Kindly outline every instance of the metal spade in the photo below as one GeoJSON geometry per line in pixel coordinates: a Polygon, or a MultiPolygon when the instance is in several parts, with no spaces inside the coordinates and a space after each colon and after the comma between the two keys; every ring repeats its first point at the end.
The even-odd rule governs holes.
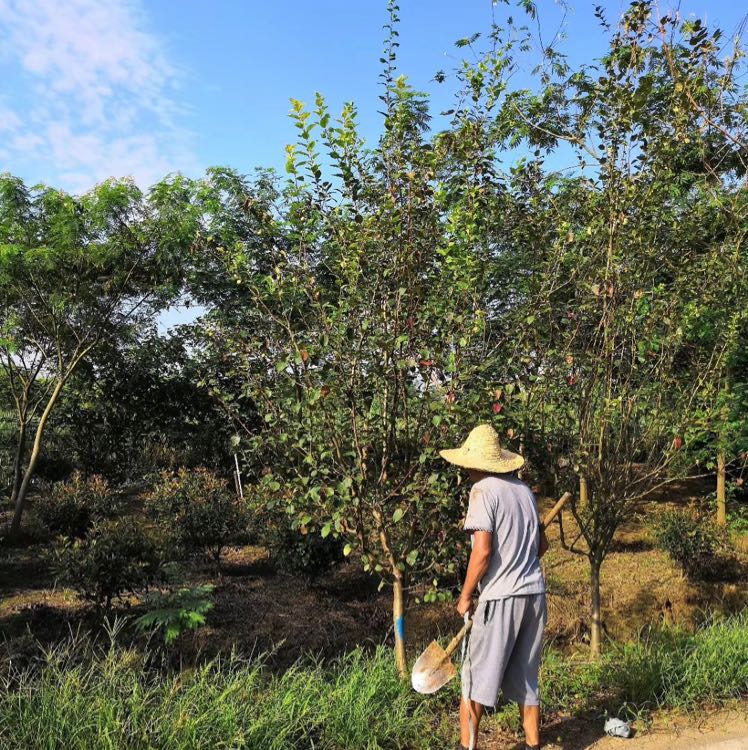
{"type": "Polygon", "coordinates": [[[456,676],[457,671],[451,659],[451,655],[457,648],[472,626],[472,619],[470,619],[444,649],[435,640],[431,643],[416,661],[412,670],[411,680],[413,688],[419,693],[428,694],[434,693],[456,676]]]}
{"type": "MultiPolygon", "coordinates": [[[[472,619],[467,621],[463,627],[448,644],[444,649],[434,640],[419,657],[414,664],[411,676],[412,687],[418,692],[424,694],[430,694],[437,691],[457,675],[457,671],[452,661],[451,656],[469,631],[472,625],[472,619]]],[[[571,493],[566,492],[557,502],[545,517],[542,523],[543,528],[547,527],[571,497],[571,493]]]]}

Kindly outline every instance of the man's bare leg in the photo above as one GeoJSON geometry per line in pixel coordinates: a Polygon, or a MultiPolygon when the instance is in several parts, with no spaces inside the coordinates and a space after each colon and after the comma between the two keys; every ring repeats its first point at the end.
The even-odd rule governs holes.
{"type": "Polygon", "coordinates": [[[540,707],[536,705],[527,705],[519,704],[519,709],[525,733],[525,742],[527,746],[534,747],[538,747],[540,742],[540,707]]]}
{"type": "Polygon", "coordinates": [[[463,747],[468,748],[470,740],[470,716],[472,715],[476,746],[477,748],[478,729],[481,718],[484,712],[484,706],[480,703],[462,698],[460,705],[460,743],[463,747]]]}

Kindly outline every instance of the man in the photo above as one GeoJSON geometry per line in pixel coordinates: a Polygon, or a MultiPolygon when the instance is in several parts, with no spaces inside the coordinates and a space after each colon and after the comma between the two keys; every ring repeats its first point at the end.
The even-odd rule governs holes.
{"type": "Polygon", "coordinates": [[[472,486],[464,530],[472,532],[472,548],[464,585],[457,606],[460,616],[472,612],[474,591],[479,591],[478,603],[473,613],[473,623],[462,668],[462,697],[460,709],[460,750],[470,748],[471,732],[475,740],[485,706],[494,706],[500,689],[505,697],[518,703],[523,723],[527,750],[539,750],[540,713],[538,689],[538,674],[544,629],[547,617],[544,580],[539,561],[548,545],[532,491],[515,473],[524,463],[522,456],[502,448],[496,431],[489,425],[474,428],[460,448],[440,451],[440,455],[452,464],[467,469],[472,486]]]}

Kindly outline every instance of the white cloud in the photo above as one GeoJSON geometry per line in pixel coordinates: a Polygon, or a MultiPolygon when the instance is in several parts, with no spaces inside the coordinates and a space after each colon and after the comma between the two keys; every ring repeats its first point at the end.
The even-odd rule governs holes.
{"type": "Polygon", "coordinates": [[[46,166],[45,180],[72,180],[61,186],[79,191],[106,177],[132,175],[144,187],[174,169],[196,170],[196,159],[190,147],[190,134],[178,123],[185,112],[178,102],[179,73],[164,55],[162,40],[148,28],[147,18],[136,0],[0,0],[0,38],[5,68],[14,67],[20,80],[15,97],[7,95],[0,105],[0,130],[12,136],[3,146],[16,159],[46,166]]]}

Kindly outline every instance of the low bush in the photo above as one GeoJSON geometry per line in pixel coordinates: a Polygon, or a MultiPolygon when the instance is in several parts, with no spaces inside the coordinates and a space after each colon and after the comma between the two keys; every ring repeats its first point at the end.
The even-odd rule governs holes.
{"type": "Polygon", "coordinates": [[[83,539],[60,538],[52,551],[52,571],[60,581],[72,587],[85,598],[100,607],[110,608],[113,601],[127,593],[137,593],[146,590],[154,584],[166,580],[166,570],[161,546],[155,535],[142,524],[128,518],[114,521],[110,520],[97,522],[83,539]]]}
{"type": "Polygon", "coordinates": [[[145,603],[149,610],[135,621],[139,630],[149,630],[160,631],[166,646],[170,646],[180,635],[189,630],[193,630],[205,624],[207,614],[214,606],[209,597],[215,587],[210,584],[189,588],[182,588],[165,593],[157,592],[147,595],[145,603]]]}
{"type": "Polygon", "coordinates": [[[277,570],[313,580],[318,578],[331,570],[333,566],[344,560],[342,541],[329,536],[323,539],[318,533],[302,533],[291,525],[280,522],[266,528],[263,540],[270,552],[271,559],[277,570]]]}
{"type": "Polygon", "coordinates": [[[287,513],[285,505],[273,498],[267,499],[260,488],[249,486],[244,490],[247,501],[247,518],[252,541],[267,548],[274,567],[278,571],[295,575],[310,581],[317,579],[327,573],[337,564],[345,559],[343,552],[344,542],[330,533],[323,537],[319,529],[300,524],[304,519],[297,519],[287,513]]]}
{"type": "Polygon", "coordinates": [[[668,510],[658,513],[650,524],[655,541],[658,547],[666,552],[676,564],[680,566],[687,576],[694,579],[710,577],[718,570],[721,562],[719,553],[727,548],[727,536],[724,529],[716,524],[712,519],[705,516],[694,509],[668,510]]]}
{"type": "Polygon", "coordinates": [[[180,468],[176,474],[162,473],[160,479],[148,497],[148,505],[153,515],[169,534],[179,551],[187,554],[204,553],[217,564],[223,549],[244,533],[246,526],[246,513],[227,483],[205,468],[190,469],[180,468]]]}
{"type": "Polygon", "coordinates": [[[85,480],[80,472],[74,472],[68,481],[53,483],[50,491],[42,496],[35,504],[36,515],[48,531],[55,535],[59,534],[70,537],[83,537],[96,521],[113,517],[121,511],[121,503],[117,494],[113,492],[106,480],[100,476],[93,476],[85,480]]]}

